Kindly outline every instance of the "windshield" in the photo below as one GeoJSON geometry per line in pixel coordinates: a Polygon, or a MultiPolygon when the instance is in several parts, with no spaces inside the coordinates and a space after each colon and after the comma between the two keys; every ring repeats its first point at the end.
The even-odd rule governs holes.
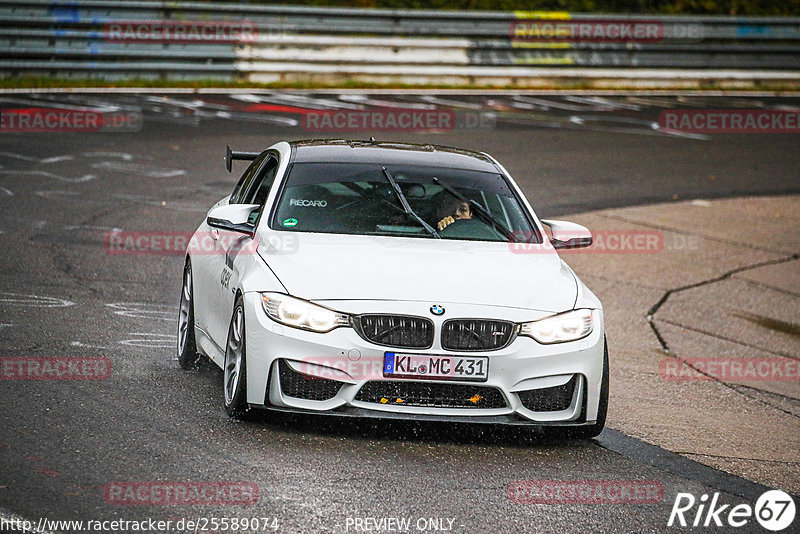
{"type": "Polygon", "coordinates": [[[272,228],[289,231],[365,235],[389,235],[410,237],[494,241],[536,241],[537,234],[530,224],[520,203],[502,175],[496,173],[418,165],[383,165],[371,163],[295,163],[291,168],[272,219],[272,228]]]}

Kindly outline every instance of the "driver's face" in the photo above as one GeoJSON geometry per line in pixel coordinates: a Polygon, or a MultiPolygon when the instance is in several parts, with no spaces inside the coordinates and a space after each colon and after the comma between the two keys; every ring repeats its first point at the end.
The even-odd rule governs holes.
{"type": "Polygon", "coordinates": [[[471,219],[471,207],[466,203],[462,202],[458,204],[454,216],[455,220],[464,219],[471,219]]]}

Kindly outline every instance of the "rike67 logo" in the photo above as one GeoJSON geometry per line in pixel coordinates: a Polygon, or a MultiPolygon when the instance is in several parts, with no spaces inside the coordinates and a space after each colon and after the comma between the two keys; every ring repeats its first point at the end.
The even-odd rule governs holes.
{"type": "Polygon", "coordinates": [[[714,493],[710,500],[707,494],[701,495],[699,499],[689,493],[678,493],[674,503],[667,523],[668,527],[676,526],[685,527],[741,527],[749,525],[753,517],[762,528],[775,532],[783,531],[793,524],[796,512],[795,503],[791,496],[781,490],[768,490],[759,497],[754,507],[749,504],[738,504],[734,506],[727,504],[719,504],[719,492],[714,493]]]}

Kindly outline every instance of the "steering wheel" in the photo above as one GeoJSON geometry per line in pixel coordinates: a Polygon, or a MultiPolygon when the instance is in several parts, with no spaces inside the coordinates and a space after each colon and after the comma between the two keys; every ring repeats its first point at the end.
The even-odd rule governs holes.
{"type": "Polygon", "coordinates": [[[496,241],[498,237],[503,237],[495,230],[478,219],[457,219],[438,232],[442,237],[476,239],[483,239],[496,241]]]}

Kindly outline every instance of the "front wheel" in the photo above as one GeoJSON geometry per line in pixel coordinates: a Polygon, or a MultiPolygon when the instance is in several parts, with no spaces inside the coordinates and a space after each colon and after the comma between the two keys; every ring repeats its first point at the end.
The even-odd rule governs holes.
{"type": "Polygon", "coordinates": [[[231,418],[239,419],[243,417],[249,409],[246,399],[246,344],[244,307],[242,297],[238,296],[236,300],[227,338],[223,372],[223,383],[225,406],[226,411],[231,418]]]}

